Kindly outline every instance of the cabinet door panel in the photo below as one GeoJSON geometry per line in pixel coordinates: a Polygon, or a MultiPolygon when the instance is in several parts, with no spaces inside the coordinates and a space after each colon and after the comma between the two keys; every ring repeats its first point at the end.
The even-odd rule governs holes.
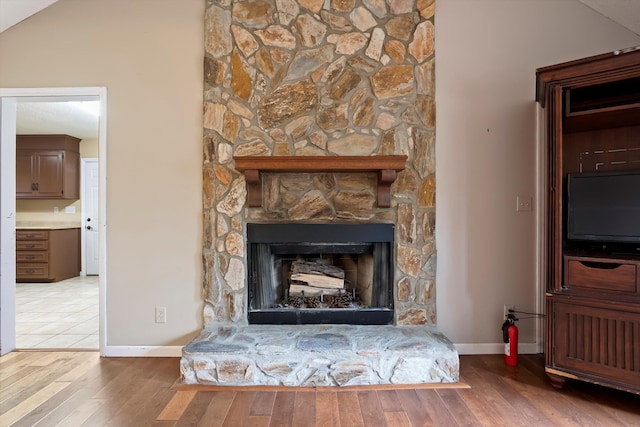
{"type": "Polygon", "coordinates": [[[625,383],[637,389],[640,385],[640,355],[637,350],[640,343],[640,319],[638,311],[627,311],[615,308],[607,309],[572,303],[555,303],[554,310],[555,333],[553,338],[555,367],[564,368],[586,373],[593,376],[625,383]]]}
{"type": "Polygon", "coordinates": [[[50,152],[39,152],[37,156],[38,170],[38,185],[37,192],[40,197],[63,197],[63,153],[60,151],[52,151],[50,152]]]}
{"type": "Polygon", "coordinates": [[[34,183],[33,175],[34,165],[33,166],[34,152],[31,150],[16,150],[16,197],[19,198],[32,196],[34,190],[32,186],[34,183]]]}

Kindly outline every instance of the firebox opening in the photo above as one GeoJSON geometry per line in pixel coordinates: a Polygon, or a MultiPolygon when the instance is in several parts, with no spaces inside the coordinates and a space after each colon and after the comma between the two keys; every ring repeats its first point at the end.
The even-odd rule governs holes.
{"type": "Polygon", "coordinates": [[[390,324],[393,319],[393,244],[394,226],[389,224],[247,224],[249,275],[249,300],[248,321],[254,324],[390,324]]]}

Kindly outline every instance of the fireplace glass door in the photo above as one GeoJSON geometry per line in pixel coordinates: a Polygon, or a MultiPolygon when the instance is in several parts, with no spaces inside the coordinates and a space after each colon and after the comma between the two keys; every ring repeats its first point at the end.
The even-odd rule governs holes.
{"type": "Polygon", "coordinates": [[[393,256],[394,226],[390,224],[317,224],[283,223],[277,224],[247,224],[249,305],[248,322],[254,324],[390,324],[393,319],[393,256]]]}

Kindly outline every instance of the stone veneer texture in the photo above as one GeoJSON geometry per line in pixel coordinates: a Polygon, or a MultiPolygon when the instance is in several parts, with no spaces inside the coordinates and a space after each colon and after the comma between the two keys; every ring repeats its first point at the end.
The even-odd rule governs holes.
{"type": "Polygon", "coordinates": [[[435,324],[435,205],[434,0],[267,0],[245,1],[206,1],[205,26],[205,56],[203,200],[204,237],[203,242],[205,326],[222,323],[246,323],[247,306],[245,228],[246,222],[383,222],[396,224],[395,271],[395,325],[435,324]],[[263,180],[263,207],[247,208],[244,176],[234,169],[233,156],[365,156],[407,154],[407,166],[392,187],[391,208],[376,208],[376,176],[372,174],[267,174],[263,180]]]}

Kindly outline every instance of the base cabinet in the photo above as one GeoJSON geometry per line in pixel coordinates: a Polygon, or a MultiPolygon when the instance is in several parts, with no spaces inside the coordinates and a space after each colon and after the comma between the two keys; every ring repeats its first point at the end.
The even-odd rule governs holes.
{"type": "Polygon", "coordinates": [[[39,229],[17,229],[16,234],[16,281],[21,282],[54,282],[78,276],[80,272],[80,227],[70,229],[53,229],[49,230],[39,229]]]}
{"type": "MultiPolygon", "coordinates": [[[[553,349],[550,362],[547,366],[547,372],[561,378],[578,378],[624,390],[640,393],[640,309],[635,305],[615,305],[596,300],[557,295],[548,299],[548,315],[552,317],[554,326],[550,336],[553,349]]],[[[559,380],[558,386],[562,384],[564,380],[559,380]]]]}

